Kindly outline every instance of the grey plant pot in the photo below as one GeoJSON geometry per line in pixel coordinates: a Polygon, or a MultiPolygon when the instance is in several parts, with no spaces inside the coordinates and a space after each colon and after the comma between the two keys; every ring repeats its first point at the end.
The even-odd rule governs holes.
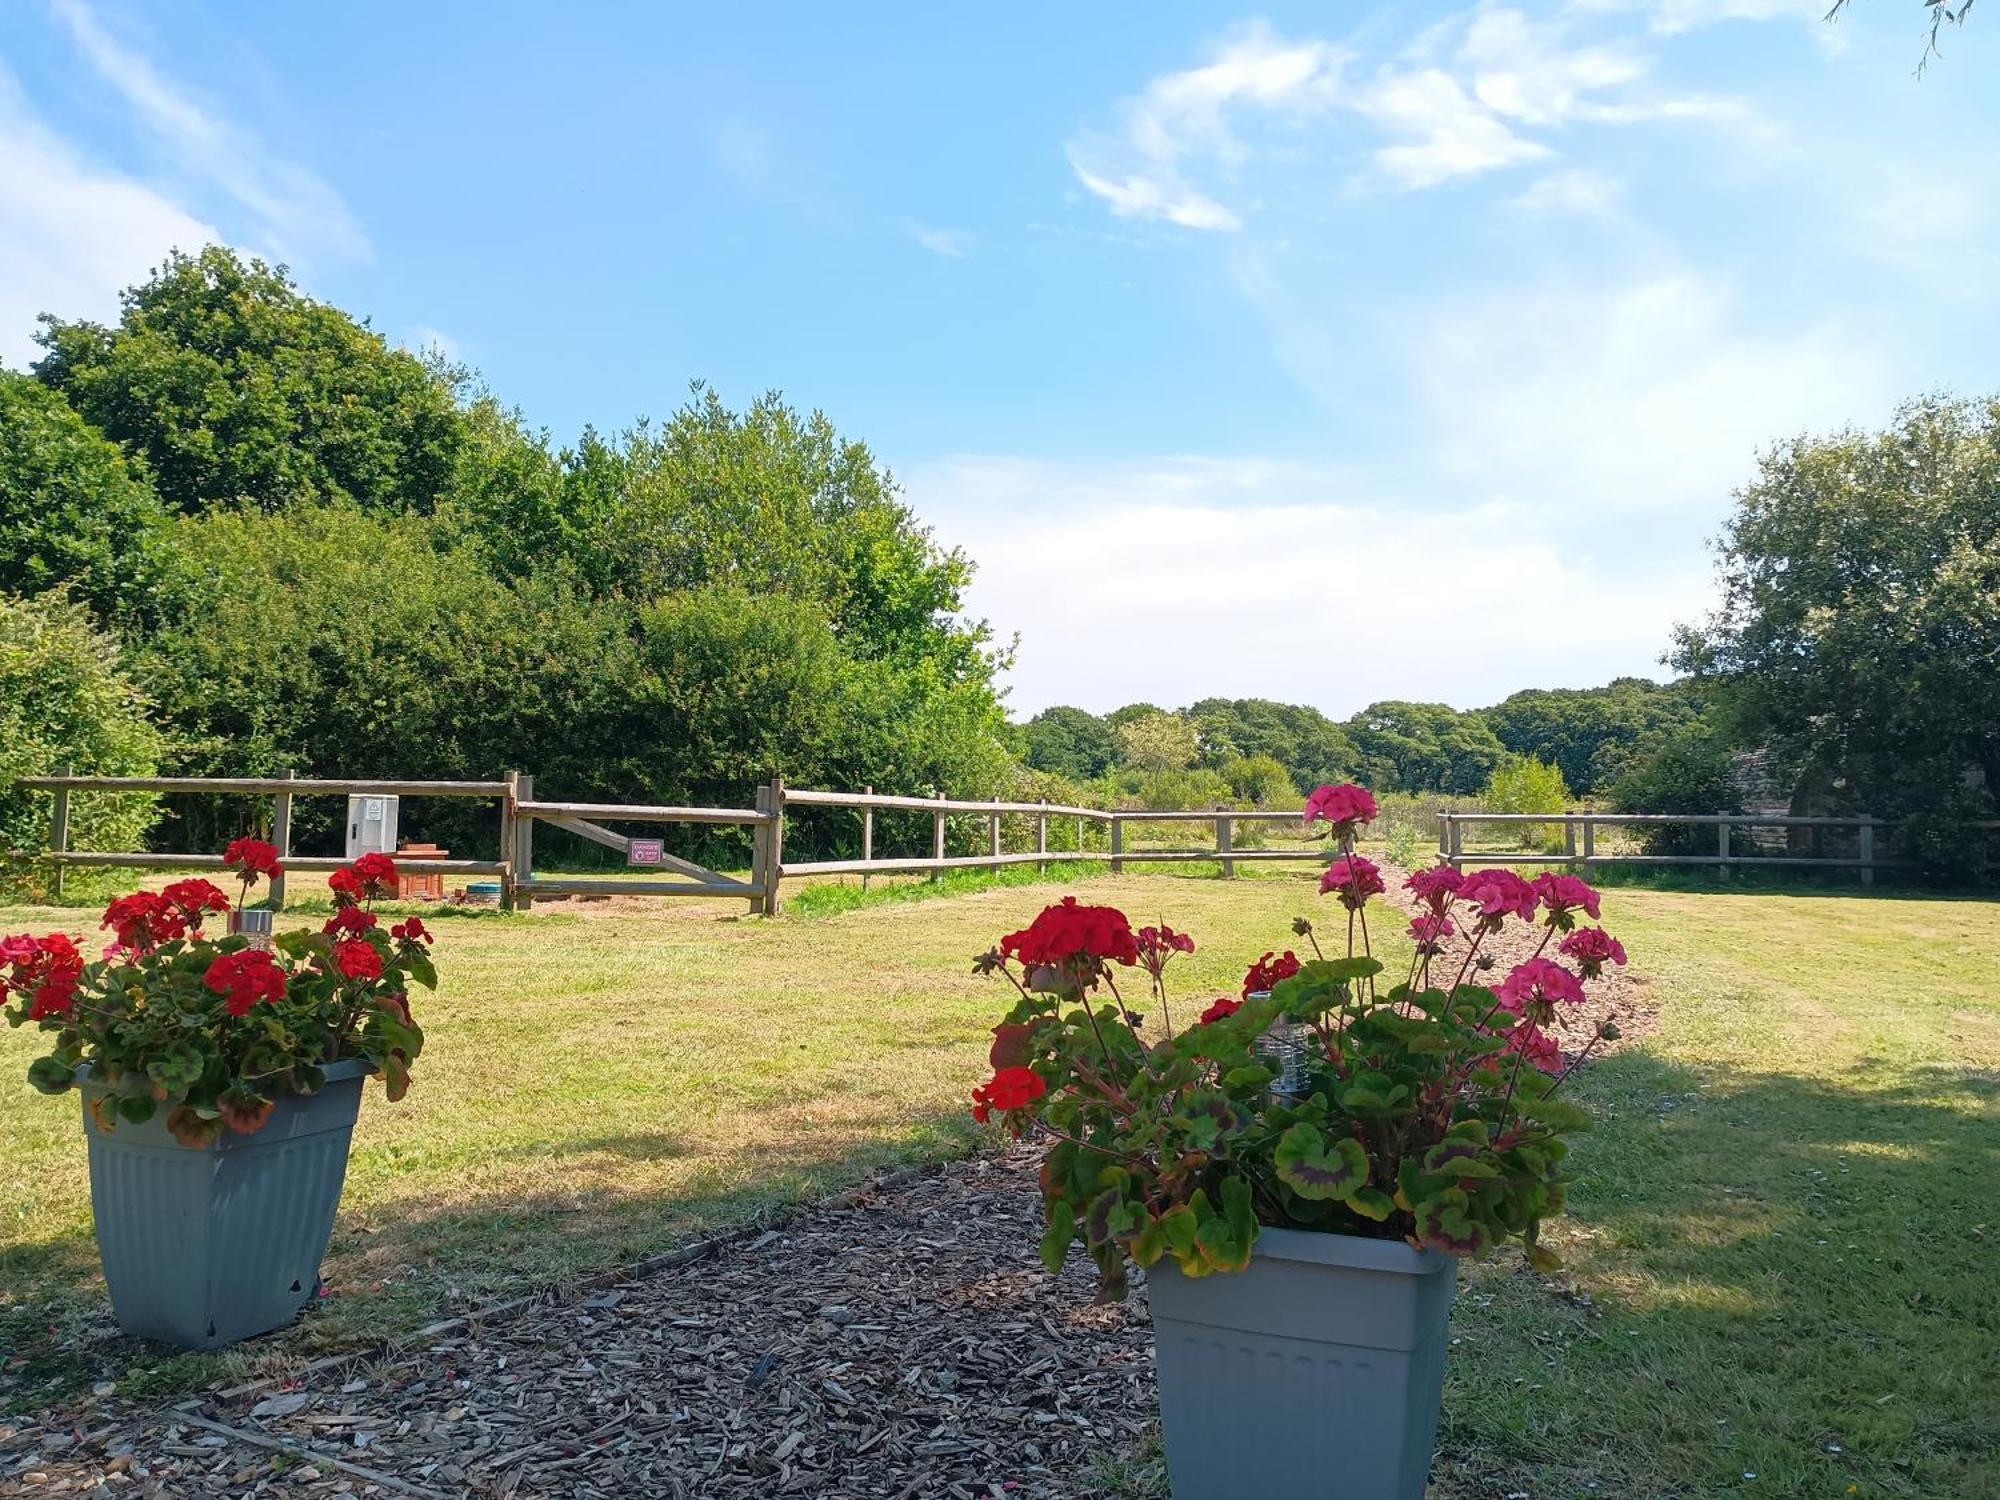
{"type": "Polygon", "coordinates": [[[1156,1342],[1164,1444],[1174,1500],[1235,1500],[1266,1496],[1297,1500],[1422,1500],[1436,1433],[1456,1259],[1436,1251],[1417,1251],[1401,1242],[1264,1227],[1247,1270],[1189,1279],[1165,1259],[1146,1273],[1156,1342]]]}
{"type": "Polygon", "coordinates": [[[96,1239],[117,1322],[127,1333],[194,1349],[212,1349],[286,1325],[317,1292],[321,1260],[332,1233],[363,1083],[371,1068],[365,1060],[347,1059],[326,1067],[327,1084],[312,1097],[278,1098],[266,1126],[249,1136],[227,1131],[208,1148],[188,1148],[167,1132],[164,1109],[142,1124],[123,1122],[105,1133],[84,1109],[96,1239]]]}

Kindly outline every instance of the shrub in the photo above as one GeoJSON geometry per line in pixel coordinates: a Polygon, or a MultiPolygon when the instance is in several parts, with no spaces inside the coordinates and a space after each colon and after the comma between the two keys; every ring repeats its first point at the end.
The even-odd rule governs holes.
{"type": "MultiPolygon", "coordinates": [[[[1706,814],[1742,811],[1740,798],[1731,777],[1731,755],[1726,739],[1707,719],[1643,740],[1622,763],[1607,788],[1611,805],[1620,812],[1706,814]]],[[[1706,827],[1670,824],[1635,828],[1639,843],[1647,852],[1657,854],[1706,854],[1714,850],[1714,831],[1706,827]]]]}
{"type": "MultiPolygon", "coordinates": [[[[19,600],[0,595],[0,890],[13,899],[34,899],[46,893],[48,867],[32,860],[48,843],[49,797],[18,785],[23,778],[54,774],[66,766],[80,774],[141,775],[154,774],[165,742],[149,716],[149,705],[121,672],[116,642],[96,628],[84,606],[51,595],[19,600]]],[[[69,843],[75,850],[139,849],[155,815],[155,798],[139,794],[78,794],[70,804],[69,843]]]]}
{"type": "MultiPolygon", "coordinates": [[[[1566,811],[1571,797],[1560,768],[1529,756],[1510,755],[1492,774],[1483,794],[1487,810],[1498,813],[1561,813],[1566,811]]],[[[1566,838],[1561,824],[1510,825],[1517,830],[1523,846],[1549,853],[1562,852],[1566,838]]]]}

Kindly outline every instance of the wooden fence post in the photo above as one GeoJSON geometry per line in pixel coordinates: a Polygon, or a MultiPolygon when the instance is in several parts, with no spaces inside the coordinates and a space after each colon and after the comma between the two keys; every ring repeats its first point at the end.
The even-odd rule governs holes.
{"type": "Polygon", "coordinates": [[[1566,812],[1563,821],[1565,862],[1568,869],[1575,874],[1577,867],[1577,846],[1576,827],[1573,814],[1566,812]]]}
{"type": "Polygon", "coordinates": [[[774,776],[768,787],[769,811],[771,815],[764,880],[764,913],[774,917],[780,914],[785,810],[784,784],[782,778],[774,776]]]}
{"type": "MultiPolygon", "coordinates": [[[[534,816],[520,814],[517,808],[513,826],[514,847],[511,859],[515,882],[515,909],[523,912],[532,910],[534,900],[531,885],[533,873],[534,816]]],[[[534,778],[530,773],[515,773],[515,794],[519,802],[531,802],[534,795],[534,778]]]]}
{"type": "Polygon", "coordinates": [[[1449,834],[1448,861],[1454,869],[1462,867],[1463,857],[1463,825],[1454,813],[1449,819],[1449,834]]]}
{"type": "MultiPolygon", "coordinates": [[[[874,813],[873,807],[863,807],[862,812],[862,826],[861,857],[864,862],[872,860],[873,854],[874,813]]],[[[864,871],[861,876],[860,886],[865,893],[869,888],[869,875],[864,871]]],[[[873,795],[873,787],[871,783],[864,788],[864,794],[873,795]]]]}
{"type": "MultiPolygon", "coordinates": [[[[1045,855],[1048,850],[1048,815],[1046,811],[1047,798],[1039,799],[1043,809],[1037,814],[1036,853],[1045,855]]],[[[1046,875],[1048,866],[1046,860],[1037,860],[1037,874],[1046,875]]]]}
{"type": "Polygon", "coordinates": [[[1233,820],[1219,811],[1215,820],[1216,844],[1218,852],[1221,857],[1221,873],[1224,878],[1234,878],[1236,871],[1235,861],[1228,857],[1233,847],[1233,820]]]}
{"type": "Polygon", "coordinates": [[[1586,877],[1594,873],[1594,821],[1586,815],[1582,822],[1582,868],[1586,877]]]}
{"type": "Polygon", "coordinates": [[[1723,881],[1728,881],[1730,877],[1731,847],[1731,829],[1728,821],[1722,821],[1717,824],[1718,835],[1717,848],[1719,861],[1718,868],[1718,876],[1723,881]]]}
{"type": "Polygon", "coordinates": [[[1076,850],[1080,856],[1086,850],[1085,834],[1086,820],[1080,816],[1076,818],[1076,850]]]}
{"type": "Polygon", "coordinates": [[[996,812],[989,814],[988,843],[988,857],[997,860],[1001,852],[1001,815],[996,812]]]}
{"type": "Polygon", "coordinates": [[[766,901],[766,871],[770,860],[771,808],[769,787],[759,784],[754,793],[754,809],[759,815],[759,820],[753,827],[753,845],[749,882],[754,892],[749,898],[749,910],[752,915],[767,914],[766,901]]]}
{"type": "MultiPolygon", "coordinates": [[[[932,814],[933,822],[931,848],[931,856],[933,860],[941,860],[945,857],[946,837],[946,815],[941,810],[932,814]]],[[[929,877],[933,883],[941,878],[941,870],[933,868],[929,877]]],[[[944,793],[940,792],[937,796],[937,800],[944,801],[944,793]]]]}
{"type": "Polygon", "coordinates": [[[1872,885],[1874,881],[1874,820],[1872,816],[1863,814],[1860,819],[1858,831],[1858,856],[1860,860],[1860,877],[1862,885],[1872,885]]]}
{"type": "Polygon", "coordinates": [[[1123,861],[1121,857],[1123,846],[1123,819],[1114,813],[1109,820],[1109,840],[1110,870],[1114,875],[1123,871],[1123,861]]]}
{"type": "Polygon", "coordinates": [[[496,859],[507,867],[501,877],[501,909],[512,912],[515,908],[515,882],[519,873],[513,863],[515,856],[515,804],[519,799],[519,771],[508,770],[504,777],[506,789],[501,798],[497,851],[496,859]]]}
{"type": "MultiPolygon", "coordinates": [[[[51,851],[60,855],[69,851],[70,789],[66,786],[58,786],[53,793],[50,838],[51,851]]],[[[53,864],[52,889],[58,898],[63,892],[66,864],[60,859],[53,864]]],[[[57,775],[64,777],[72,775],[72,768],[66,765],[59,768],[57,775]]]]}
{"type": "Polygon", "coordinates": [[[1438,863],[1442,864],[1451,857],[1451,813],[1441,811],[1438,815],[1438,863]]]}
{"type": "MultiPolygon", "coordinates": [[[[286,877],[282,872],[282,863],[290,858],[293,814],[293,794],[287,790],[275,794],[271,841],[276,848],[281,870],[270,879],[269,901],[273,912],[283,912],[286,898],[286,877]]],[[[295,771],[289,768],[279,773],[282,779],[288,781],[295,779],[295,771]]]]}

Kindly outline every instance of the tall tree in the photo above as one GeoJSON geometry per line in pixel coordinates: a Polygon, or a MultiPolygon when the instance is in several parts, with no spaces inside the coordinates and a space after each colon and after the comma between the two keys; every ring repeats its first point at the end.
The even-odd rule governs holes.
{"type": "Polygon", "coordinates": [[[57,394],[24,375],[0,371],[0,591],[28,595],[65,587],[90,604],[100,619],[131,623],[151,618],[162,557],[164,513],[141,467],[127,462],[118,447],[93,429],[57,394]]]}
{"type": "Polygon", "coordinates": [[[1344,726],[1363,757],[1369,782],[1383,789],[1471,794],[1479,791],[1504,758],[1506,751],[1479,714],[1458,711],[1445,704],[1386,701],[1372,704],[1351,718],[1344,726]]]}
{"type": "Polygon", "coordinates": [[[1105,720],[1082,709],[1058,704],[1036,715],[1023,727],[1024,761],[1032,769],[1056,774],[1078,781],[1094,780],[1115,765],[1120,755],[1117,734],[1105,720]]]}
{"type": "Polygon", "coordinates": [[[347,500],[366,505],[427,512],[451,486],[465,424],[449,378],[344,313],[300,293],[284,270],[211,246],[196,255],[172,254],[150,280],[123,293],[121,318],[114,326],[44,316],[38,339],[47,352],[33,370],[92,424],[145,463],[164,502],[185,512],[238,502],[271,512],[304,500],[347,500]]]}
{"type": "Polygon", "coordinates": [[[1680,634],[1676,663],[1715,682],[1739,742],[1767,744],[1799,773],[1818,771],[1863,810],[1903,821],[1910,846],[1930,865],[1963,867],[1983,850],[1962,826],[1968,818],[1992,817],[2000,784],[2000,402],[1926,398],[1905,404],[1886,431],[1797,438],[1766,453],[1719,542],[1724,601],[1711,619],[1680,634]]]}
{"type": "Polygon", "coordinates": [[[1586,689],[1525,689],[1480,713],[1501,743],[1513,754],[1548,762],[1559,769],[1569,790],[1587,796],[1606,778],[1623,752],[1650,735],[1693,721],[1701,713],[1702,697],[1696,686],[1685,681],[1661,685],[1642,678],[1622,677],[1605,686],[1586,689]]]}

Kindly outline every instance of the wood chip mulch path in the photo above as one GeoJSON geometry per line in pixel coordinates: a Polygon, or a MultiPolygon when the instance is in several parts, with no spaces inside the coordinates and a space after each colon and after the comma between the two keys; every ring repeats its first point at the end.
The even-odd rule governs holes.
{"type": "Polygon", "coordinates": [[[1102,1494],[1091,1465],[1139,1444],[1157,1413],[1144,1293],[1116,1306],[1093,1306],[1094,1274],[1077,1258],[1054,1285],[1034,1253],[1041,1227],[1030,1156],[1017,1149],[896,1182],[850,1206],[821,1209],[680,1267],[553,1301],[378,1361],[321,1370],[280,1388],[151,1413],[107,1398],[76,1426],[0,1423],[0,1496],[70,1494],[207,1500],[238,1496],[749,1497],[1069,1497],[1102,1494]]]}

